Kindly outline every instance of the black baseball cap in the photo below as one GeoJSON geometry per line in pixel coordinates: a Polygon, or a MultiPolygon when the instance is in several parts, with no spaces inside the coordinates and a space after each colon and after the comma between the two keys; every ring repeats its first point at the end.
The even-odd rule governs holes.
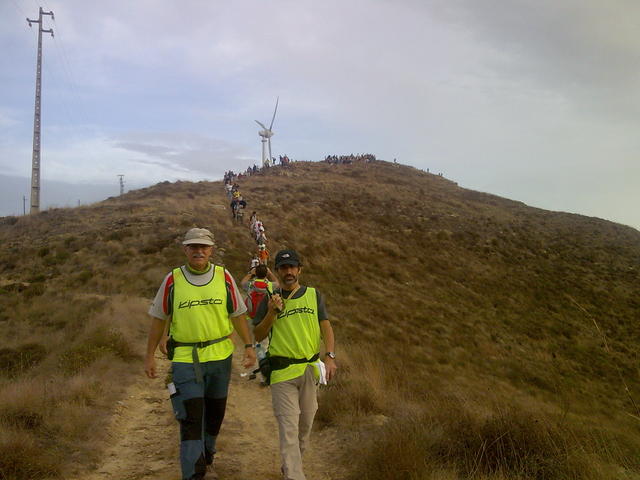
{"type": "Polygon", "coordinates": [[[281,250],[276,254],[275,261],[275,267],[276,269],[283,265],[302,266],[300,258],[296,251],[289,249],[281,250]]]}

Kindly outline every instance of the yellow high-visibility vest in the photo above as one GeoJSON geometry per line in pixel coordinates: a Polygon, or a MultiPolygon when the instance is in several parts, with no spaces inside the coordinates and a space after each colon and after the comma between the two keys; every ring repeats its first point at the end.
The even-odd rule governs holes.
{"type": "MultiPolygon", "coordinates": [[[[173,269],[174,290],[173,295],[173,308],[170,334],[175,341],[182,342],[203,342],[231,335],[233,328],[227,309],[227,294],[224,268],[220,266],[212,266],[215,268],[212,280],[204,286],[198,286],[190,284],[180,268],[173,269]]],[[[225,359],[233,353],[234,347],[233,343],[229,338],[223,341],[198,350],[199,362],[205,362],[225,359]]],[[[193,363],[192,354],[193,347],[176,347],[173,362],[193,363]]]]}
{"type": "MultiPolygon", "coordinates": [[[[321,334],[318,316],[318,307],[316,289],[307,286],[305,293],[301,297],[294,299],[285,299],[285,309],[278,315],[271,328],[269,350],[269,355],[298,359],[304,358],[308,359],[319,353],[321,334]]],[[[293,379],[304,374],[306,367],[311,363],[294,364],[280,370],[274,370],[271,375],[271,384],[293,379]]],[[[319,373],[316,366],[316,377],[319,373]]]]}

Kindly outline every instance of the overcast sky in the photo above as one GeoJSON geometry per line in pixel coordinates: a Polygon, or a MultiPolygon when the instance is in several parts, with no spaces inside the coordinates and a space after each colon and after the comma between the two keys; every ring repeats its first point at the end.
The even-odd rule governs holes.
{"type": "MultiPolygon", "coordinates": [[[[45,16],[44,27],[54,29],[56,37],[43,36],[42,187],[45,198],[48,180],[77,184],[110,184],[117,195],[117,174],[124,174],[127,185],[145,185],[173,179],[219,179],[226,169],[240,170],[260,161],[261,148],[255,119],[269,123],[277,95],[280,101],[272,142],[274,155],[287,154],[293,159],[320,160],[326,155],[365,152],[444,175],[465,187],[505,196],[538,207],[596,216],[640,228],[640,122],[640,3],[635,0],[238,0],[125,1],[45,0],[41,7],[55,12],[55,22],[45,16]]],[[[37,19],[37,0],[1,0],[0,5],[0,175],[30,177],[37,29],[28,27],[25,17],[37,19]]],[[[14,213],[23,199],[6,202],[0,196],[0,214],[14,213]]]]}

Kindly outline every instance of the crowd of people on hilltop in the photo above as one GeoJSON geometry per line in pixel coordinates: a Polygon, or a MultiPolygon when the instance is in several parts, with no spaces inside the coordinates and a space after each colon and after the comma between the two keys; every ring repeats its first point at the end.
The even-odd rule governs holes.
{"type": "Polygon", "coordinates": [[[224,173],[224,184],[230,183],[234,183],[246,177],[259,173],[260,169],[257,165],[253,164],[255,165],[248,167],[245,171],[237,173],[231,170],[224,173]]]}
{"type": "Polygon", "coordinates": [[[374,154],[367,153],[355,155],[354,154],[346,155],[327,155],[323,161],[330,164],[349,164],[359,162],[369,162],[377,160],[374,154]]]}
{"type": "Polygon", "coordinates": [[[224,173],[224,181],[225,185],[228,183],[233,183],[244,178],[261,173],[262,169],[277,165],[278,163],[282,166],[285,167],[289,166],[292,161],[287,155],[281,155],[277,157],[272,157],[270,161],[268,159],[263,167],[259,167],[255,164],[252,166],[247,167],[247,169],[241,172],[237,173],[231,170],[224,173]]]}
{"type": "MultiPolygon", "coordinates": [[[[237,173],[231,170],[224,172],[224,185],[230,184],[232,185],[248,176],[259,174],[265,169],[279,165],[283,167],[289,166],[294,160],[291,160],[289,156],[285,154],[267,160],[263,166],[259,167],[255,164],[246,168],[246,170],[237,173]]],[[[376,155],[369,153],[362,153],[360,154],[338,155],[326,155],[323,161],[330,164],[349,164],[362,162],[367,163],[377,160],[376,155]]]]}

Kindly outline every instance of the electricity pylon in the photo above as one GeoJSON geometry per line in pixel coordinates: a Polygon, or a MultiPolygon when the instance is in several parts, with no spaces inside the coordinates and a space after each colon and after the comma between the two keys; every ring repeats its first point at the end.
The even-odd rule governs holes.
{"type": "Polygon", "coordinates": [[[34,124],[32,164],[31,191],[31,205],[30,214],[38,213],[40,209],[40,162],[41,158],[40,153],[41,123],[41,79],[42,57],[42,33],[50,33],[53,38],[54,34],[53,29],[43,29],[43,15],[50,15],[53,21],[54,15],[52,11],[46,13],[40,6],[38,20],[33,20],[26,18],[30,28],[34,22],[38,24],[38,40],[37,61],[34,124]]]}

